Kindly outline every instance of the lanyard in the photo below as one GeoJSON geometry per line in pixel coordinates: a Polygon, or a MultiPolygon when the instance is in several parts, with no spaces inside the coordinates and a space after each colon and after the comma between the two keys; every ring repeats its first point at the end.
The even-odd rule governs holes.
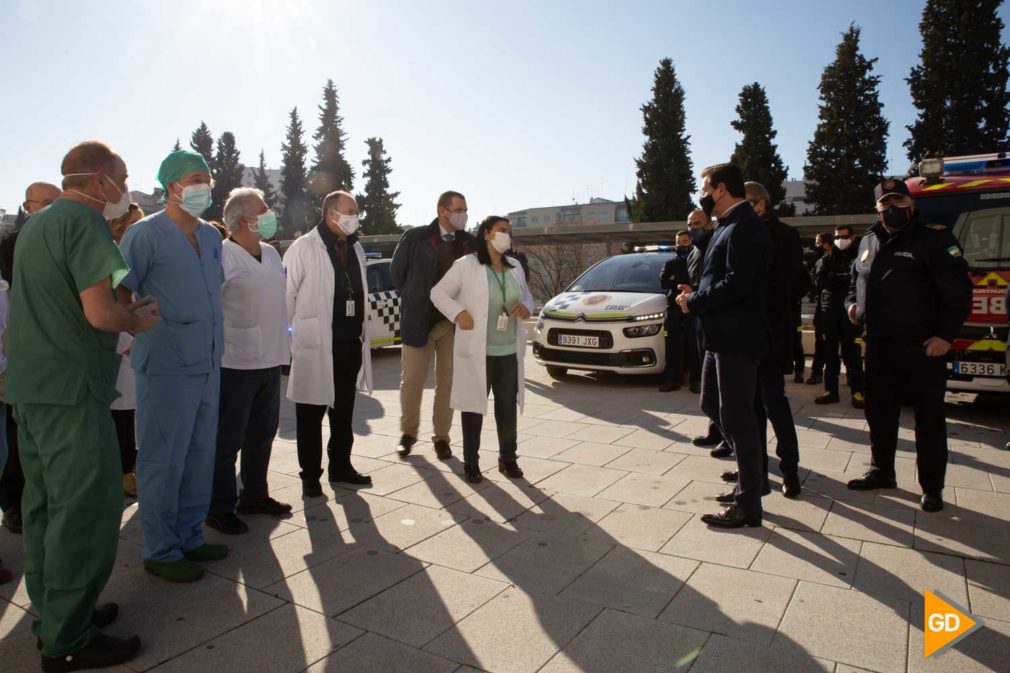
{"type": "Polygon", "coordinates": [[[505,273],[504,271],[500,274],[492,268],[491,270],[501,290],[502,298],[502,312],[507,314],[506,301],[506,289],[507,283],[505,273]]]}
{"type": "Polygon", "coordinates": [[[346,244],[342,247],[339,242],[335,246],[338,258],[340,262],[340,267],[345,279],[346,296],[349,300],[354,298],[354,293],[350,278],[347,272],[347,248],[346,244]]]}

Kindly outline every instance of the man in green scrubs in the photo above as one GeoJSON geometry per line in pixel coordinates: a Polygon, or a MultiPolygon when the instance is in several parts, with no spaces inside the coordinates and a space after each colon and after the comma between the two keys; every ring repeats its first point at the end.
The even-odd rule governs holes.
{"type": "Polygon", "coordinates": [[[159,321],[156,303],[147,300],[126,308],[116,302],[113,290],[129,270],[113,241],[107,222],[129,206],[125,162],[105,144],[92,141],[75,146],[62,160],[63,194],[51,206],[31,218],[19,235],[8,334],[7,402],[14,404],[21,457],[26,480],[23,513],[26,588],[38,617],[32,627],[42,646],[42,671],[65,671],[118,665],[135,657],[140,645],[138,637],[117,638],[102,634],[98,629],[112,621],[118,611],[115,604],[95,605],[111,573],[116,553],[123,501],[117,438],[108,405],[118,395],[115,386],[120,357],[115,353],[119,331],[144,332],[159,321]]]}

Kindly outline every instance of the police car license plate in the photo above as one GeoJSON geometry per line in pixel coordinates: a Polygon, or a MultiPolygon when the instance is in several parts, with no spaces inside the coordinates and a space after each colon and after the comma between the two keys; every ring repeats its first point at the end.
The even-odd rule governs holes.
{"type": "Polygon", "coordinates": [[[1001,378],[1006,377],[1006,365],[998,363],[974,362],[963,362],[955,361],[952,366],[952,370],[955,375],[1001,378]]]}
{"type": "Polygon", "coordinates": [[[570,335],[562,334],[558,336],[560,346],[567,346],[589,348],[599,348],[599,336],[592,336],[570,335]]]}

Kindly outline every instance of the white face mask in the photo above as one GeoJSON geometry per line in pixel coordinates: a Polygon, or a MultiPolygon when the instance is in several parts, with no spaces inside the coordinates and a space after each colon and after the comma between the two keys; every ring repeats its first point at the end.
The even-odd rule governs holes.
{"type": "MultiPolygon", "coordinates": [[[[105,201],[104,188],[102,193],[103,199],[98,199],[77,190],[66,190],[96,202],[104,204],[103,211],[103,217],[109,221],[117,219],[127,212],[131,203],[130,194],[127,186],[122,191],[108,176],[103,174],[116,189],[119,190],[119,199],[115,202],[105,201]]],[[[93,175],[96,173],[79,173],[77,174],[68,174],[63,177],[71,177],[89,175],[93,175]]]]}
{"type": "Polygon", "coordinates": [[[466,226],[468,219],[468,213],[464,211],[462,212],[450,212],[448,219],[453,228],[458,231],[462,231],[466,226]]]}
{"type": "Polygon", "coordinates": [[[847,250],[851,246],[852,240],[848,239],[835,238],[834,243],[837,248],[842,251],[847,250]]]}
{"type": "Polygon", "coordinates": [[[345,215],[331,209],[331,211],[336,218],[336,225],[348,236],[352,235],[360,229],[359,215],[345,215]]]}
{"type": "Polygon", "coordinates": [[[511,239],[510,234],[500,231],[494,231],[493,238],[489,239],[492,246],[499,254],[504,254],[511,246],[511,239]]]}

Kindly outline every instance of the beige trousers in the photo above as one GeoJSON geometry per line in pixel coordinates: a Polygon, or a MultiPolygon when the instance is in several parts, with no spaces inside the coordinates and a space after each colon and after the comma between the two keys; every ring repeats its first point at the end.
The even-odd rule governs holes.
{"type": "Polygon", "coordinates": [[[453,373],[454,324],[444,320],[437,323],[430,331],[427,342],[424,347],[401,346],[401,366],[402,372],[400,390],[401,414],[401,433],[414,437],[418,436],[420,421],[420,409],[424,385],[427,379],[433,352],[435,356],[435,394],[432,420],[433,424],[432,441],[448,441],[453,416],[450,401],[453,373]]]}

